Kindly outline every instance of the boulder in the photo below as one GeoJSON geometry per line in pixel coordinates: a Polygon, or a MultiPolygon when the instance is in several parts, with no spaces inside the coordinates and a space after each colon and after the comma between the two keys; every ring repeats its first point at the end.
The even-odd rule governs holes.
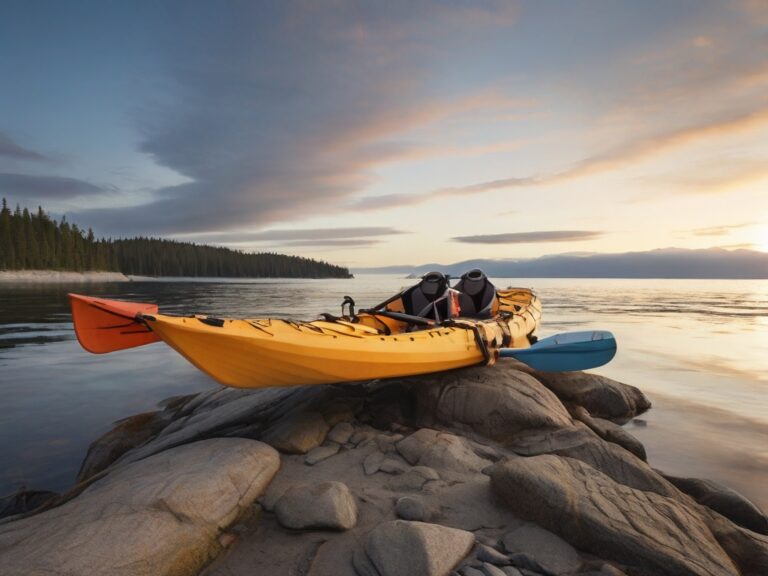
{"type": "Polygon", "coordinates": [[[571,402],[584,407],[594,417],[599,417],[622,423],[646,411],[651,407],[651,402],[647,398],[638,388],[618,382],[609,378],[595,374],[583,372],[544,372],[525,367],[521,367],[554,393],[564,402],[571,402]]]}
{"type": "Polygon", "coordinates": [[[436,374],[422,378],[415,390],[418,410],[417,419],[424,427],[439,424],[475,432],[494,440],[503,442],[522,430],[537,428],[557,428],[571,425],[571,417],[555,395],[532,376],[516,369],[509,363],[498,363],[492,370],[485,368],[471,368],[436,374]]]}
{"type": "Polygon", "coordinates": [[[579,569],[582,563],[577,551],[569,544],[556,535],[534,524],[525,524],[504,535],[502,541],[505,549],[509,554],[523,553],[535,558],[541,567],[555,574],[575,572],[579,569]]]}
{"type": "Polygon", "coordinates": [[[610,477],[578,460],[547,455],[516,459],[494,466],[491,472],[491,488],[520,517],[537,524],[555,533],[577,548],[625,565],[663,576],[738,576],[739,571],[720,545],[705,521],[694,509],[677,499],[635,489],[615,482],[610,477]]]}
{"type": "Polygon", "coordinates": [[[479,472],[491,464],[491,461],[481,458],[475,454],[470,445],[464,438],[452,434],[425,428],[413,433],[396,444],[397,451],[412,465],[418,465],[464,473],[469,472],[479,472]]]}
{"type": "Polygon", "coordinates": [[[348,530],[356,525],[358,512],[354,498],[346,485],[341,482],[333,481],[310,485],[304,484],[293,486],[287,490],[275,504],[275,513],[280,524],[287,528],[296,529],[317,529],[348,530]]]}
{"type": "Polygon", "coordinates": [[[274,424],[261,435],[261,440],[282,452],[290,454],[305,454],[310,450],[322,444],[329,430],[328,424],[320,413],[311,411],[303,411],[285,417],[274,424]]]}
{"type": "Polygon", "coordinates": [[[218,537],[222,530],[237,519],[263,491],[279,468],[279,456],[272,448],[260,442],[246,439],[211,439],[179,447],[112,471],[109,475],[95,482],[77,497],[56,508],[0,526],[0,563],[5,574],[24,574],[30,576],[49,576],[54,574],[155,576],[197,573],[220,548],[218,537]]]}
{"type": "Polygon", "coordinates": [[[719,513],[739,525],[758,533],[768,535],[768,518],[759,508],[745,497],[736,491],[710,480],[690,478],[683,478],[665,475],[665,478],[679,489],[692,497],[699,503],[719,513]]]}
{"type": "Polygon", "coordinates": [[[446,576],[469,552],[474,544],[474,536],[470,532],[434,524],[397,520],[380,524],[369,533],[365,545],[366,554],[381,576],[446,576]]]}

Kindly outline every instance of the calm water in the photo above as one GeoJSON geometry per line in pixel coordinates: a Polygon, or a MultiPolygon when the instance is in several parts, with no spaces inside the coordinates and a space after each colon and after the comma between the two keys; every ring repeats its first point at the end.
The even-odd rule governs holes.
{"type": "MultiPolygon", "coordinates": [[[[540,336],[566,330],[605,329],[613,331],[620,345],[616,360],[596,372],[639,387],[652,399],[655,408],[627,428],[647,445],[651,465],[669,473],[711,478],[736,488],[768,511],[768,281],[496,279],[497,286],[530,286],[537,290],[545,307],[540,336]]],[[[362,307],[374,305],[410,282],[395,276],[365,276],[350,280],[298,280],[231,282],[144,282],[79,286],[0,286],[0,495],[21,487],[61,490],[71,485],[90,442],[121,418],[154,408],[167,396],[191,393],[218,386],[162,343],[103,356],[84,353],[74,338],[66,298],[68,290],[159,303],[163,312],[255,317],[266,316],[311,319],[323,311],[337,313],[344,294],[351,294],[362,307]]]]}

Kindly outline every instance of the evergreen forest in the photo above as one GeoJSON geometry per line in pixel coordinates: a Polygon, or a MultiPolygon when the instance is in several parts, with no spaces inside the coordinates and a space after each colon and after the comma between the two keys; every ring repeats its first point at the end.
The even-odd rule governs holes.
{"type": "Polygon", "coordinates": [[[12,212],[3,198],[0,213],[0,270],[118,271],[130,275],[161,276],[218,277],[347,278],[351,276],[347,268],[308,258],[272,253],[248,253],[231,249],[155,238],[97,239],[91,229],[84,230],[62,217],[60,221],[53,219],[39,206],[35,213],[17,206],[12,212]]]}

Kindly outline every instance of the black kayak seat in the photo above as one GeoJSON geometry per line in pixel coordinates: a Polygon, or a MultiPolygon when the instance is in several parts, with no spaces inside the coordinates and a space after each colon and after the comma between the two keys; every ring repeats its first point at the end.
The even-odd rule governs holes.
{"type": "Polygon", "coordinates": [[[496,287],[490,282],[485,273],[478,269],[474,269],[462,275],[459,281],[454,287],[459,293],[460,316],[471,318],[489,318],[492,313],[493,305],[496,299],[496,287]]]}
{"type": "Polygon", "coordinates": [[[402,293],[401,297],[405,313],[414,316],[436,319],[436,311],[440,319],[448,318],[448,300],[445,296],[448,288],[448,279],[441,272],[430,272],[424,276],[419,283],[402,293]]]}

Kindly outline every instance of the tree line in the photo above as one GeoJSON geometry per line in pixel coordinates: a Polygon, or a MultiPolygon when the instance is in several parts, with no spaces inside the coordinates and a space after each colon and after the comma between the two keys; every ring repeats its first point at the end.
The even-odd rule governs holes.
{"type": "Polygon", "coordinates": [[[70,224],[64,216],[59,222],[52,219],[39,207],[36,213],[31,213],[26,207],[22,210],[18,205],[13,213],[8,207],[6,199],[3,199],[0,211],[0,269],[12,270],[29,269],[46,269],[84,271],[92,270],[115,271],[119,270],[116,255],[109,241],[96,239],[91,229],[84,231],[75,224],[70,224]]]}
{"type": "Polygon", "coordinates": [[[248,253],[230,249],[162,239],[141,237],[128,239],[97,239],[90,228],[86,231],[62,217],[60,221],[51,218],[40,206],[35,214],[17,205],[13,212],[4,198],[0,212],[0,270],[28,270],[41,269],[79,271],[118,271],[125,274],[154,276],[225,277],[281,277],[344,278],[352,277],[347,268],[308,258],[271,253],[248,253]]]}

